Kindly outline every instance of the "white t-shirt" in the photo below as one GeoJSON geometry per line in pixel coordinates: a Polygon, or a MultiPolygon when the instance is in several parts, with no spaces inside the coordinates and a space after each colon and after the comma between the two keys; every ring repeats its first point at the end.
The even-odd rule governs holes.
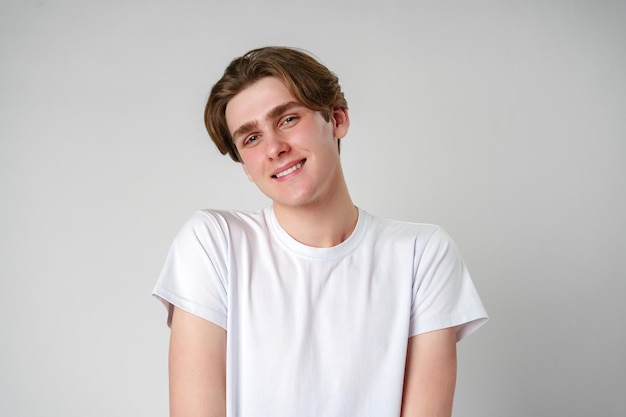
{"type": "Polygon", "coordinates": [[[487,320],[487,315],[454,243],[442,229],[436,226],[378,219],[361,210],[355,230],[347,240],[332,248],[316,248],[303,245],[291,237],[280,227],[271,208],[253,213],[208,210],[197,212],[184,226],[173,243],[153,293],[169,307],[170,303],[227,329],[227,416],[232,417],[393,417],[400,413],[407,343],[410,336],[438,329],[457,326],[457,341],[475,330],[487,320]]]}

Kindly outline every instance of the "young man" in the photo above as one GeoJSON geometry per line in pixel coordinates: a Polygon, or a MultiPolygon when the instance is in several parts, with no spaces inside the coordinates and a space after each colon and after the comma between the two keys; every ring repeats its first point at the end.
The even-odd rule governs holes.
{"type": "Polygon", "coordinates": [[[171,335],[169,360],[171,416],[306,417],[346,417],[451,416],[456,375],[456,342],[479,327],[488,318],[453,241],[438,226],[381,220],[354,206],[344,180],[339,155],[339,142],[348,132],[350,121],[346,102],[336,76],[310,56],[298,50],[272,47],[253,50],[232,62],[211,92],[205,111],[206,128],[219,150],[241,164],[248,177],[273,201],[272,206],[257,212],[204,210],[196,213],[183,227],[172,246],[154,292],[168,307],[171,335]]]}

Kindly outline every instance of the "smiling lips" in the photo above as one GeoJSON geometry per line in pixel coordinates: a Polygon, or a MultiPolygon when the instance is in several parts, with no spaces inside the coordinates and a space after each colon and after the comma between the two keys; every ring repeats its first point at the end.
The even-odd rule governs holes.
{"type": "Polygon", "coordinates": [[[289,174],[297,170],[303,166],[307,159],[303,159],[303,160],[296,164],[288,168],[273,175],[271,176],[274,178],[280,178],[289,174]]]}

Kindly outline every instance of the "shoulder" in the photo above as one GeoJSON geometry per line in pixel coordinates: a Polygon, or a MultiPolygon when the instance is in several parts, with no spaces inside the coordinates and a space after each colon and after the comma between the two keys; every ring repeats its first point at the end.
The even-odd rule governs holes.
{"type": "Polygon", "coordinates": [[[369,219],[368,224],[368,233],[374,234],[377,238],[399,240],[407,240],[415,242],[419,242],[426,244],[429,240],[448,236],[443,228],[435,224],[411,222],[398,220],[386,219],[368,215],[369,219]]]}
{"type": "Polygon", "coordinates": [[[196,230],[220,230],[224,231],[232,229],[250,228],[260,224],[265,224],[266,210],[262,210],[254,212],[239,211],[233,210],[203,209],[194,212],[184,224],[183,228],[188,228],[196,230]]]}
{"type": "Polygon", "coordinates": [[[416,265],[424,261],[445,257],[459,258],[458,250],[453,240],[443,227],[435,224],[410,222],[404,221],[385,219],[370,216],[366,232],[376,251],[383,251],[386,247],[395,252],[410,252],[416,265]]]}
{"type": "Polygon", "coordinates": [[[266,233],[266,210],[254,212],[250,212],[230,210],[202,209],[195,212],[188,218],[181,228],[177,236],[177,240],[194,240],[200,243],[206,243],[210,241],[214,243],[220,242],[225,243],[242,235],[249,236],[256,234],[262,234],[266,233]]]}

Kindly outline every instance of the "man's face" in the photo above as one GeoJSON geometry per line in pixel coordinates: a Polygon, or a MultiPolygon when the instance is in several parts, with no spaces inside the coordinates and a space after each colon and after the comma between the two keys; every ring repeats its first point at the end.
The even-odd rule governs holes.
{"type": "Polygon", "coordinates": [[[290,207],[322,204],[344,185],[339,158],[337,140],[346,135],[349,125],[347,109],[337,109],[332,112],[330,121],[325,121],[320,112],[311,110],[298,103],[281,80],[273,77],[266,77],[249,86],[231,99],[226,108],[226,121],[241,158],[245,172],[261,191],[274,201],[275,205],[290,207]]]}

